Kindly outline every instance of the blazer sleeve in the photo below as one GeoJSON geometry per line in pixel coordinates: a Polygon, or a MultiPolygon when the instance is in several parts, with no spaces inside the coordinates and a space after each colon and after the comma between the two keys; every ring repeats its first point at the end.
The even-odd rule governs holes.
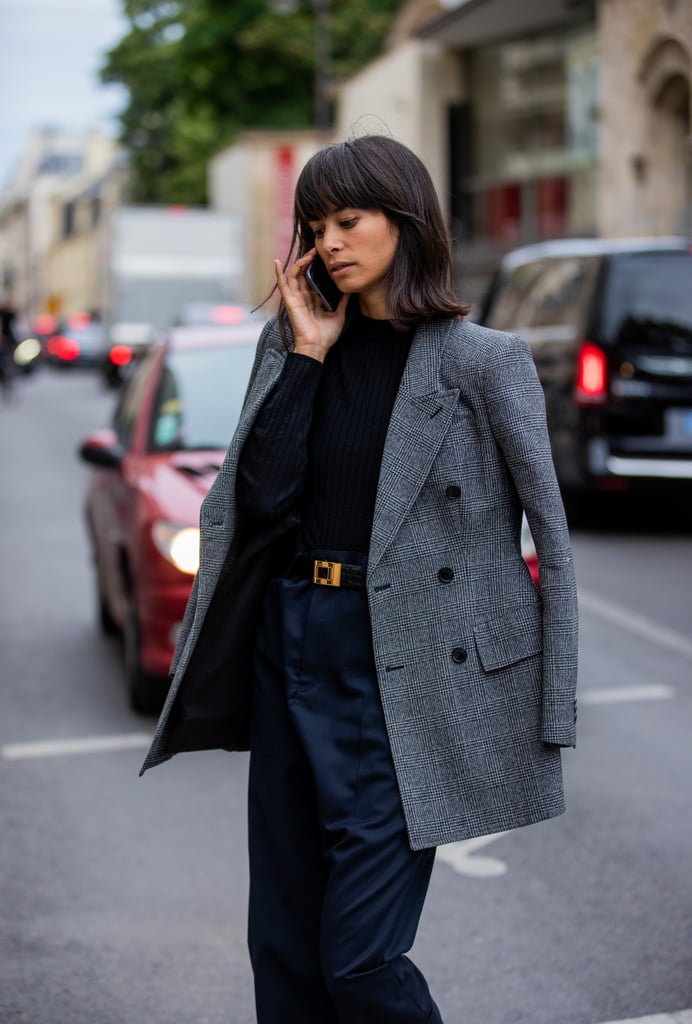
{"type": "Polygon", "coordinates": [[[576,746],[576,703],[578,624],[577,592],[571,547],[564,509],[553,463],[546,420],[544,396],[529,347],[523,337],[498,334],[501,350],[486,362],[485,402],[492,431],[501,449],[529,524],[536,548],[543,605],[543,669],[542,738],[544,742],[564,746],[576,746]]]}

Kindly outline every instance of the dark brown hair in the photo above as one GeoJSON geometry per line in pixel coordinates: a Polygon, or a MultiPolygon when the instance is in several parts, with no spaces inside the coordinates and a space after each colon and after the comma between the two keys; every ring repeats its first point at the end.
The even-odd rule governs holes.
{"type": "MultiPolygon", "coordinates": [[[[301,172],[295,189],[293,235],[286,265],[312,248],[315,241],[309,222],[319,220],[331,211],[348,208],[380,210],[399,228],[399,240],[388,274],[388,302],[394,325],[406,330],[435,317],[455,317],[467,314],[470,307],[460,302],[452,288],[452,262],[448,235],[433,182],[422,161],[406,146],[387,136],[370,135],[326,146],[311,158],[301,172]]],[[[279,310],[280,324],[285,338],[288,325],[287,315],[282,303],[279,310]]]]}

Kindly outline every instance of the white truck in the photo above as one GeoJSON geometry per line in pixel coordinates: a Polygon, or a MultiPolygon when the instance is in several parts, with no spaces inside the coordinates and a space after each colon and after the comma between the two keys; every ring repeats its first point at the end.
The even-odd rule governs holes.
{"type": "Polygon", "coordinates": [[[105,290],[102,307],[108,345],[136,347],[148,344],[155,333],[176,323],[184,307],[192,303],[227,303],[244,301],[240,291],[242,276],[241,232],[238,220],[231,214],[205,208],[178,206],[124,205],[113,210],[105,243],[103,280],[105,290]]]}

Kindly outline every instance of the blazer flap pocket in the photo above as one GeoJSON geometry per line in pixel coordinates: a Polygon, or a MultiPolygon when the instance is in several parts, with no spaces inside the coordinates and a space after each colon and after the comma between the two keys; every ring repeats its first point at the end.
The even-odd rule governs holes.
{"type": "Polygon", "coordinates": [[[507,666],[541,652],[543,647],[542,634],[542,607],[540,603],[512,609],[497,617],[487,618],[479,621],[474,628],[474,637],[479,657],[484,671],[491,671],[507,666]]]}

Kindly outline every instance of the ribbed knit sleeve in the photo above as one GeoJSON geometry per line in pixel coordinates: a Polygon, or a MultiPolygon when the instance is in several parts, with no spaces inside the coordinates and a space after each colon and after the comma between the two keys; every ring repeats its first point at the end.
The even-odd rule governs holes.
{"type": "Polygon", "coordinates": [[[323,363],[302,354],[288,353],[280,377],[261,409],[240,455],[237,476],[237,500],[243,511],[265,523],[277,520],[298,503],[305,484],[308,454],[308,439],[312,422],[315,398],[322,374],[323,363]]]}

